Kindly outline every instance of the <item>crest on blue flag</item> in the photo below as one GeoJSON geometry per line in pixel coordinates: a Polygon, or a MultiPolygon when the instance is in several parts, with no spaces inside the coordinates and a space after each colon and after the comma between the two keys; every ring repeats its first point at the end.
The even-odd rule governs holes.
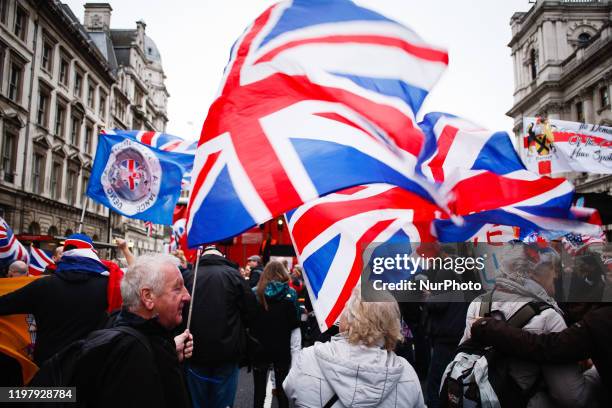
{"type": "Polygon", "coordinates": [[[125,216],[168,225],[172,224],[173,211],[181,192],[181,181],[185,173],[190,170],[193,163],[193,155],[162,150],[142,143],[129,134],[112,133],[114,134],[101,134],[90,181],[87,191],[88,196],[125,216]]]}
{"type": "Polygon", "coordinates": [[[151,148],[129,139],[125,139],[124,141],[113,146],[102,176],[101,182],[104,188],[104,192],[109,200],[126,215],[133,215],[145,211],[155,204],[157,196],[159,195],[161,178],[161,166],[159,160],[151,148]]]}

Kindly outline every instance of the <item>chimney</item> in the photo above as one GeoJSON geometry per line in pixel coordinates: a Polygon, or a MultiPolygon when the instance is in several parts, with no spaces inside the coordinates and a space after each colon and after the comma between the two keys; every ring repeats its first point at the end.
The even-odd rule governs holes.
{"type": "Polygon", "coordinates": [[[108,31],[110,28],[110,22],[112,9],[109,3],[87,3],[83,6],[85,10],[84,15],[84,20],[83,24],[87,31],[108,31]]]}

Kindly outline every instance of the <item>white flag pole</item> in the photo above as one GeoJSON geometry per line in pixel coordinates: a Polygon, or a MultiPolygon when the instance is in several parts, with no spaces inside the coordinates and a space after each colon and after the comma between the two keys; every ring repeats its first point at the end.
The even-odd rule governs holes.
{"type": "Polygon", "coordinates": [[[196,286],[197,275],[201,252],[201,247],[198,247],[196,255],[196,261],[194,267],[194,272],[192,288],[191,295],[191,300],[189,308],[186,329],[189,330],[190,328],[191,321],[194,302],[196,286]]]}
{"type": "Polygon", "coordinates": [[[88,201],[88,196],[86,195],[84,195],[84,201],[82,204],[82,211],[79,224],[78,233],[82,233],[84,218],[88,201]]]}

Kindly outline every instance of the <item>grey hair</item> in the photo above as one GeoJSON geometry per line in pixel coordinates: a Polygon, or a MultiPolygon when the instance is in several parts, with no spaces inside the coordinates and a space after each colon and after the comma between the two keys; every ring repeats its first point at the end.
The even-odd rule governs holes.
{"type": "Polygon", "coordinates": [[[154,294],[159,294],[163,288],[164,278],[162,266],[168,264],[178,267],[179,261],[174,256],[168,255],[157,254],[155,255],[143,255],[136,258],[134,262],[128,269],[121,282],[121,293],[123,300],[123,305],[129,309],[137,308],[140,303],[140,293],[143,288],[150,288],[154,294]]]}

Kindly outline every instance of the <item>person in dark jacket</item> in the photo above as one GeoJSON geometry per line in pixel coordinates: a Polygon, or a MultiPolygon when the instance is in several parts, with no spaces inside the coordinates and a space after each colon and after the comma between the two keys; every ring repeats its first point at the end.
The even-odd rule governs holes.
{"type": "Polygon", "coordinates": [[[260,277],[263,272],[262,260],[259,255],[251,255],[247,260],[247,266],[249,270],[248,284],[252,288],[256,287],[260,278],[260,277]]]}
{"type": "Polygon", "coordinates": [[[113,323],[113,327],[127,326],[136,330],[146,338],[148,346],[132,334],[122,333],[113,343],[108,354],[88,356],[88,360],[79,362],[76,373],[77,398],[88,407],[106,407],[189,408],[190,402],[180,362],[185,357],[189,357],[193,350],[193,338],[187,330],[173,339],[173,331],[182,321],[182,309],[190,299],[178,267],[178,262],[171,255],[138,256],[124,276],[121,283],[123,307],[113,323]]]}
{"type": "Polygon", "coordinates": [[[214,246],[206,247],[198,263],[195,292],[193,289],[194,271],[188,271],[185,276],[187,289],[194,294],[191,328],[196,346],[187,370],[187,383],[192,399],[193,407],[223,407],[232,406],[235,398],[240,362],[245,360],[247,351],[246,346],[246,330],[249,320],[256,308],[255,298],[246,281],[240,276],[237,265],[223,256],[214,246]]]}
{"type": "Polygon", "coordinates": [[[0,315],[28,313],[34,315],[37,326],[37,338],[33,355],[35,363],[40,366],[47,359],[72,342],[85,336],[92,331],[103,327],[106,321],[108,272],[93,250],[91,238],[84,234],[72,234],[65,242],[65,250],[54,274],[38,279],[19,289],[0,298],[0,315]]]}
{"type": "Polygon", "coordinates": [[[610,346],[610,339],[612,335],[612,303],[594,304],[591,309],[584,315],[582,320],[562,331],[548,334],[536,334],[508,326],[505,322],[490,318],[483,318],[474,323],[471,329],[472,336],[477,341],[486,345],[491,345],[506,354],[527,360],[550,363],[563,363],[574,362],[590,358],[593,362],[601,380],[605,403],[600,406],[612,406],[612,350],[610,346]]]}
{"type": "Polygon", "coordinates": [[[271,261],[265,268],[257,286],[253,289],[256,294],[258,303],[258,312],[252,326],[254,337],[262,344],[262,349],[255,355],[253,372],[254,384],[254,408],[263,408],[266,392],[266,384],[268,369],[271,364],[274,370],[278,402],[279,408],[288,408],[288,400],[281,386],[289,371],[291,363],[290,342],[292,330],[299,327],[299,309],[296,291],[289,287],[289,276],[285,267],[279,262],[271,261]]]}

